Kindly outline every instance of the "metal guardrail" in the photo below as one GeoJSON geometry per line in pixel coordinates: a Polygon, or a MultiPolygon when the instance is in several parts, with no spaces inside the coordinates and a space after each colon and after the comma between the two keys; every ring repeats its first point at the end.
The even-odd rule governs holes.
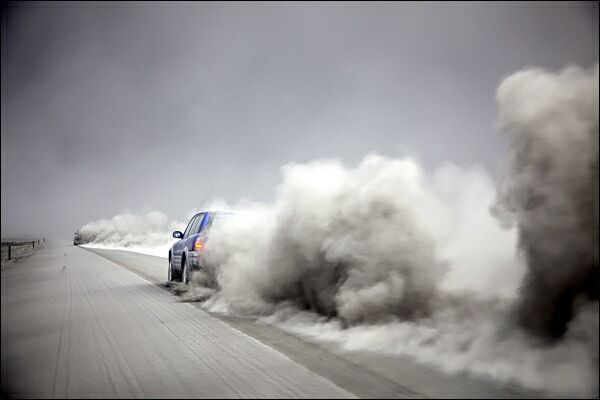
{"type": "Polygon", "coordinates": [[[29,241],[19,241],[1,242],[1,261],[11,260],[29,255],[33,253],[37,249],[43,246],[45,242],[45,238],[29,241]]]}

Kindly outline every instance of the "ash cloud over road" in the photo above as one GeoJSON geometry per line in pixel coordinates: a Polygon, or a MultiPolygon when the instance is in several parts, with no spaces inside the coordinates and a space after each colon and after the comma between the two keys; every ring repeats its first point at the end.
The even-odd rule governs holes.
{"type": "Polygon", "coordinates": [[[493,186],[484,171],[478,168],[462,169],[449,164],[428,175],[413,159],[392,159],[370,154],[356,168],[348,168],[334,160],[323,160],[305,164],[290,164],[284,168],[283,182],[278,189],[277,202],[268,206],[246,207],[247,213],[212,232],[207,245],[209,262],[218,265],[222,296],[234,310],[251,308],[251,312],[271,312],[274,304],[290,302],[301,308],[308,308],[329,316],[337,316],[348,323],[379,322],[389,319],[413,320],[429,316],[442,288],[449,291],[476,290],[483,295],[493,291],[495,295],[511,296],[515,293],[517,281],[506,280],[505,284],[492,286],[491,281],[502,278],[494,272],[509,269],[519,275],[514,249],[514,232],[503,230],[486,209],[493,198],[493,186]],[[465,243],[470,242],[485,246],[474,253],[465,243]],[[484,265],[477,252],[485,254],[489,261],[484,265]],[[474,268],[480,269],[476,275],[471,273],[474,268]]]}
{"type": "MultiPolygon", "coordinates": [[[[407,355],[450,371],[467,371],[505,381],[516,381],[530,388],[583,396],[598,393],[598,65],[588,69],[569,67],[557,72],[529,68],[506,77],[497,90],[500,130],[511,139],[504,172],[497,185],[482,166],[462,167],[446,162],[430,173],[413,158],[396,159],[374,154],[367,155],[358,165],[349,167],[334,159],[287,164],[273,204],[242,202],[230,208],[245,211],[213,231],[206,246],[206,258],[215,268],[216,283],[207,289],[201,273],[184,296],[191,300],[201,299],[211,311],[258,316],[304,335],[332,341],[343,347],[407,355]]],[[[215,208],[227,206],[215,201],[215,208]]]]}
{"type": "Polygon", "coordinates": [[[501,129],[511,140],[506,174],[501,183],[499,209],[508,212],[504,215],[513,221],[519,231],[519,246],[526,259],[528,269],[517,312],[521,324],[535,331],[560,337],[574,312],[575,300],[598,299],[598,84],[598,65],[588,71],[570,67],[556,74],[537,69],[530,69],[515,74],[506,79],[497,91],[501,129]]]}
{"type": "Polygon", "coordinates": [[[152,211],[145,214],[136,214],[129,212],[124,212],[113,217],[90,222],[81,227],[78,231],[80,235],[82,244],[92,245],[96,247],[133,250],[160,256],[165,256],[174,240],[169,239],[173,231],[180,228],[182,223],[169,220],[167,216],[157,211],[152,211]]]}

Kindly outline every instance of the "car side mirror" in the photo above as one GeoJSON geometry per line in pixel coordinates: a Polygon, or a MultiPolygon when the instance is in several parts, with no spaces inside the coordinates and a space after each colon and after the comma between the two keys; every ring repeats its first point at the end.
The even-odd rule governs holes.
{"type": "Polygon", "coordinates": [[[183,233],[179,231],[174,231],[172,236],[175,238],[180,239],[183,237],[183,233]]]}

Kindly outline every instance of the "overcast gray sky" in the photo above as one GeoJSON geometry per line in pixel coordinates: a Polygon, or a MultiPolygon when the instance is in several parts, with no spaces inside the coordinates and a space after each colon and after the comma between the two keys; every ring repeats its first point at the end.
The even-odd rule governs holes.
{"type": "Polygon", "coordinates": [[[180,221],[213,188],[214,195],[232,202],[242,197],[269,201],[280,178],[280,165],[333,156],[351,166],[372,150],[388,156],[417,155],[428,169],[448,160],[463,165],[480,163],[495,175],[506,144],[495,130],[494,90],[503,77],[528,65],[556,69],[572,63],[590,67],[598,58],[598,3],[574,3],[336,4],[230,4],[2,3],[2,237],[27,234],[68,235],[85,223],[123,211],[144,212],[155,208],[180,221]]]}

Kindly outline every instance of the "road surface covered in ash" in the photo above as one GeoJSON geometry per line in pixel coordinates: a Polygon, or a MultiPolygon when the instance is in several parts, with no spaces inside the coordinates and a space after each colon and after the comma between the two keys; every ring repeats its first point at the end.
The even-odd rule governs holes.
{"type": "Polygon", "coordinates": [[[63,243],[49,242],[33,256],[2,272],[2,395],[9,397],[300,397],[351,398],[355,397],[416,398],[437,397],[474,398],[539,396],[523,390],[463,376],[450,376],[406,360],[374,354],[344,353],[319,343],[313,343],[252,319],[209,314],[196,303],[183,303],[166,289],[166,259],[134,253],[110,250],[88,250],[63,243]]]}

